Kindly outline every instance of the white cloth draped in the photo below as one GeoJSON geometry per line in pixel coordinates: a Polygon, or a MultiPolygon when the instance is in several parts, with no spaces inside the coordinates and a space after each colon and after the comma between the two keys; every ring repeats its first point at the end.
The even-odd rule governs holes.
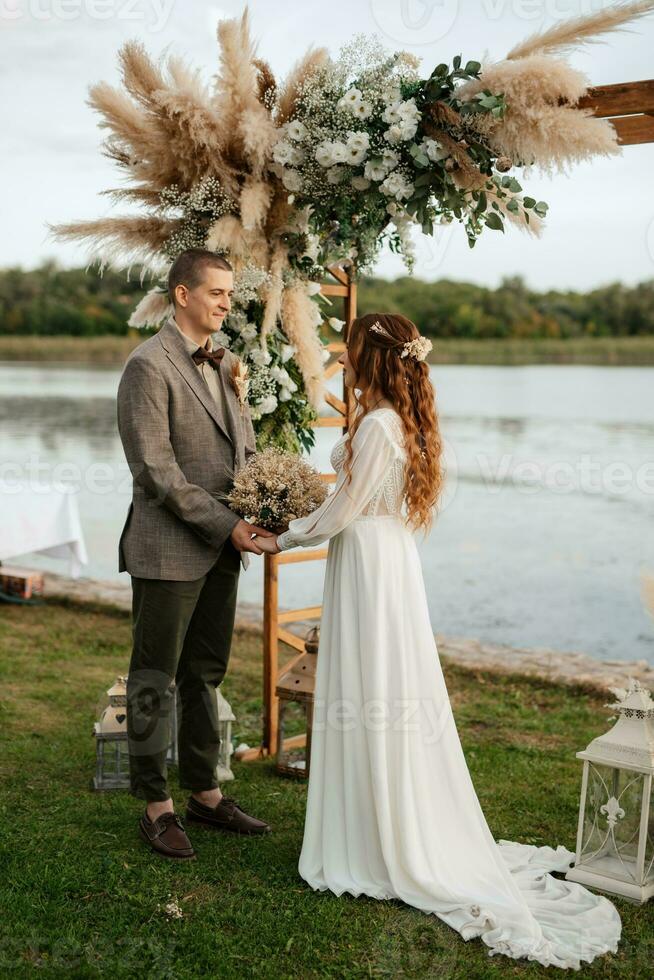
{"type": "Polygon", "coordinates": [[[573,970],[607,951],[616,951],[622,926],[613,903],[576,883],[554,878],[550,872],[567,870],[575,856],[564,847],[540,847],[493,839],[472,783],[455,724],[431,626],[421,566],[414,536],[404,523],[402,485],[405,460],[401,421],[393,408],[370,412],[353,438],[353,482],[346,488],[343,466],[347,433],[332,450],[332,463],[339,474],[334,491],[314,514],[293,521],[278,540],[281,548],[317,545],[329,539],[315,689],[315,711],[306,818],[298,871],[313,889],[399,900],[445,921],[467,940],[479,936],[493,955],[499,953],[573,970]]]}
{"type": "Polygon", "coordinates": [[[88,560],[76,496],[64,488],[42,485],[20,488],[20,492],[11,491],[0,484],[0,561],[7,561],[16,557],[36,553],[52,557],[68,559],[71,577],[78,577],[88,560]]]}

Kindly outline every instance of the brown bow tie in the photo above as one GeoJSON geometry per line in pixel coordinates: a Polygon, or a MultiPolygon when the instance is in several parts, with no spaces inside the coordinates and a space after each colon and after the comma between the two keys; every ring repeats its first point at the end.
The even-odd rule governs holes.
{"type": "Polygon", "coordinates": [[[221,361],[225,353],[225,347],[220,347],[214,350],[210,351],[205,348],[199,347],[191,356],[194,362],[198,365],[208,361],[215,370],[219,370],[220,361],[221,361]]]}

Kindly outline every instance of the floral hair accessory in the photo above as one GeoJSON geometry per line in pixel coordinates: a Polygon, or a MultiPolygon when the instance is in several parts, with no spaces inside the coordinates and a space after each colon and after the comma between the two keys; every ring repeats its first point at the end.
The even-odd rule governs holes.
{"type": "MultiPolygon", "coordinates": [[[[401,350],[400,355],[403,359],[410,356],[419,361],[424,360],[427,354],[432,350],[433,344],[428,338],[421,335],[419,337],[404,343],[401,350]]],[[[392,339],[391,335],[382,325],[378,319],[370,327],[370,331],[381,334],[392,339]]]]}
{"type": "Polygon", "coordinates": [[[402,351],[400,355],[403,358],[410,356],[419,361],[423,361],[432,349],[433,345],[430,339],[420,335],[419,337],[404,343],[402,351]]]}

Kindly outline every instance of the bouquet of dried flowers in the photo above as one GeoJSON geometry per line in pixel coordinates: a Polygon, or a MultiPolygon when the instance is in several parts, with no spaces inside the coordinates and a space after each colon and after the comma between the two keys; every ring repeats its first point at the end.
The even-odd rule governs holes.
{"type": "Polygon", "coordinates": [[[298,455],[272,446],[255,455],[236,475],[231,493],[225,499],[227,504],[246,519],[269,530],[281,533],[293,519],[306,516],[318,508],[327,497],[327,490],[318,472],[298,455]]]}

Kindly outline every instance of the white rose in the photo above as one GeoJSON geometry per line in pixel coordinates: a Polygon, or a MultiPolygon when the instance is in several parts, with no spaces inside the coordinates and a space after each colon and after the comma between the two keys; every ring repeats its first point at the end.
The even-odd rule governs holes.
{"type": "Polygon", "coordinates": [[[270,373],[274,380],[281,384],[285,384],[291,379],[286,369],[278,365],[276,365],[270,368],[270,373]]]}
{"type": "Polygon", "coordinates": [[[386,104],[401,103],[401,91],[399,86],[395,86],[387,89],[382,92],[382,99],[386,104]]]}
{"type": "Polygon", "coordinates": [[[268,395],[256,404],[256,408],[260,411],[262,415],[271,413],[275,411],[278,405],[277,398],[273,395],[268,395]]]}
{"type": "Polygon", "coordinates": [[[328,322],[329,326],[336,331],[339,332],[342,330],[346,322],[342,320],[335,317],[329,317],[328,322]]]}
{"type": "Polygon", "coordinates": [[[319,282],[308,280],[306,283],[306,291],[309,296],[317,294],[321,292],[321,285],[319,282]]]}
{"type": "Polygon", "coordinates": [[[399,123],[401,119],[399,109],[401,102],[396,102],[386,106],[382,116],[383,121],[390,124],[399,123]]]}
{"type": "Polygon", "coordinates": [[[363,162],[366,156],[366,148],[359,148],[352,146],[346,146],[346,162],[351,165],[358,165],[363,162]]]}
{"type": "Polygon", "coordinates": [[[297,170],[289,169],[284,174],[282,177],[282,182],[286,189],[292,192],[300,191],[302,188],[302,180],[301,176],[297,170]]]}
{"type": "Polygon", "coordinates": [[[295,141],[299,141],[305,139],[307,135],[307,130],[303,123],[298,120],[293,120],[287,124],[286,131],[289,138],[295,141]]]}
{"type": "Polygon", "coordinates": [[[346,146],[349,147],[354,147],[357,149],[368,149],[370,145],[370,138],[367,132],[363,131],[349,131],[346,146]]]}
{"type": "Polygon", "coordinates": [[[360,176],[356,176],[352,178],[351,184],[355,189],[360,191],[364,191],[370,187],[371,182],[366,177],[360,176]]]}
{"type": "Polygon", "coordinates": [[[297,349],[294,346],[289,344],[281,344],[280,355],[283,363],[285,363],[292,358],[297,349]]]}
{"type": "Polygon", "coordinates": [[[335,163],[343,163],[346,159],[346,146],[341,142],[334,141],[331,148],[332,154],[332,161],[335,163]]]}
{"type": "Polygon", "coordinates": [[[449,156],[449,151],[442,147],[442,146],[437,140],[431,139],[424,139],[419,149],[423,150],[431,161],[436,162],[445,159],[449,156]]]}
{"type": "Polygon", "coordinates": [[[279,402],[285,402],[291,399],[292,395],[288,388],[281,388],[278,394],[279,402]]]}
{"type": "Polygon", "coordinates": [[[319,165],[326,168],[331,166],[335,162],[333,158],[333,143],[330,141],[325,141],[316,148],[315,154],[315,158],[319,165]]]}
{"type": "Polygon", "coordinates": [[[413,185],[407,182],[403,176],[397,172],[392,172],[380,185],[380,189],[385,195],[394,197],[399,200],[403,197],[410,197],[413,190],[413,185]]]}
{"type": "Polygon", "coordinates": [[[402,140],[410,140],[415,134],[417,130],[418,122],[417,120],[405,120],[400,124],[402,132],[402,140]]]}
{"type": "Polygon", "coordinates": [[[230,339],[226,333],[222,330],[217,332],[213,335],[214,339],[219,346],[229,347],[230,339]]]}
{"type": "Polygon", "coordinates": [[[384,133],[385,138],[392,144],[398,144],[402,139],[402,132],[403,132],[401,124],[395,123],[388,128],[384,133]]]}
{"type": "Polygon", "coordinates": [[[342,102],[345,107],[351,108],[358,105],[362,102],[362,92],[358,89],[353,87],[347,91],[339,102],[342,102]]]}
{"type": "Polygon", "coordinates": [[[365,119],[369,118],[372,113],[372,104],[365,102],[361,102],[353,107],[352,110],[353,115],[360,119],[365,119]]]}
{"type": "Polygon", "coordinates": [[[386,169],[382,163],[381,158],[374,158],[366,163],[364,170],[364,176],[370,180],[379,181],[383,180],[386,175],[386,169]]]}
{"type": "Polygon", "coordinates": [[[241,329],[240,334],[241,338],[246,342],[254,341],[258,335],[258,331],[256,325],[248,323],[241,329]]]}
{"type": "Polygon", "coordinates": [[[416,119],[420,117],[420,112],[418,109],[414,98],[401,102],[397,106],[397,111],[401,119],[416,119]]]}
{"type": "Polygon", "coordinates": [[[392,150],[386,149],[383,153],[382,158],[382,162],[384,167],[388,170],[392,170],[399,163],[399,158],[397,154],[392,150]]]}
{"type": "Polygon", "coordinates": [[[258,366],[264,366],[270,363],[271,359],[270,351],[257,347],[250,352],[250,359],[258,366]]]}
{"type": "Polygon", "coordinates": [[[417,123],[404,121],[392,125],[385,131],[384,136],[390,143],[395,144],[410,139],[415,133],[417,129],[417,123]]]}
{"type": "Polygon", "coordinates": [[[274,145],[273,152],[273,160],[278,163],[283,165],[291,163],[293,155],[293,148],[290,143],[283,140],[274,145]]]}
{"type": "Polygon", "coordinates": [[[307,155],[305,150],[301,147],[297,146],[292,146],[292,152],[291,163],[294,165],[302,164],[305,160],[307,155]]]}

